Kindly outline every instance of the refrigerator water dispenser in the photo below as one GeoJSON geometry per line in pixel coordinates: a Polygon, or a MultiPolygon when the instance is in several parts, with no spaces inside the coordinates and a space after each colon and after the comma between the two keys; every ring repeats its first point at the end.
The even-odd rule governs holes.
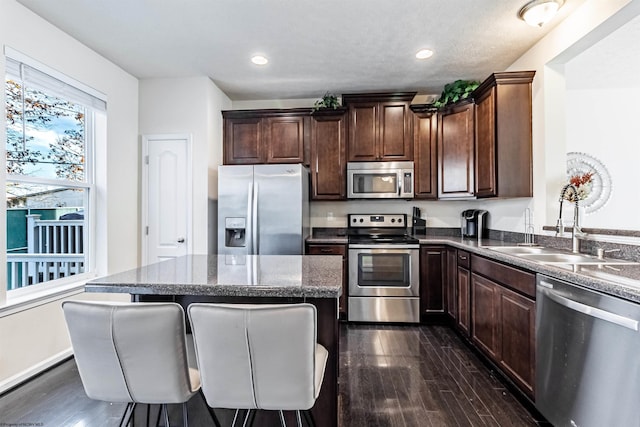
{"type": "Polygon", "coordinates": [[[246,247],[246,218],[242,217],[226,217],[225,220],[225,247],[246,247]]]}

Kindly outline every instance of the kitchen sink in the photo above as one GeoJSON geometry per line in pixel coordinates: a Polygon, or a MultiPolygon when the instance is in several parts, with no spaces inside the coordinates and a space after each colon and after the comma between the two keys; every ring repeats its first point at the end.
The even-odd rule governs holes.
{"type": "Polygon", "coordinates": [[[520,246],[485,246],[484,248],[503,253],[515,256],[542,264],[547,264],[551,265],[558,264],[589,265],[633,265],[639,263],[620,259],[613,259],[609,258],[603,259],[588,254],[572,253],[556,249],[542,247],[520,246]]]}
{"type": "Polygon", "coordinates": [[[548,251],[548,249],[542,247],[528,246],[486,246],[485,248],[495,251],[513,255],[532,254],[538,254],[543,253],[548,251]]]}

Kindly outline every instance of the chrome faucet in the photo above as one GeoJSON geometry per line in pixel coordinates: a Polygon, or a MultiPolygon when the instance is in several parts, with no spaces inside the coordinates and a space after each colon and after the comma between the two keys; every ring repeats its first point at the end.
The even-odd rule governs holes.
{"type": "Polygon", "coordinates": [[[556,227],[556,235],[561,237],[564,233],[564,226],[562,218],[562,212],[563,202],[569,191],[572,191],[575,199],[574,212],[574,222],[572,230],[572,253],[579,253],[579,238],[585,236],[580,227],[579,222],[579,207],[578,190],[576,186],[572,184],[566,184],[561,191],[559,200],[560,204],[559,215],[556,227]]]}

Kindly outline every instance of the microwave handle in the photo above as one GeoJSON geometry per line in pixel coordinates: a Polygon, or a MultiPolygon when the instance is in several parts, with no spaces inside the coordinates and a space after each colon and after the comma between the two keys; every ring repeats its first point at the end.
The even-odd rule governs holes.
{"type": "Polygon", "coordinates": [[[397,182],[398,180],[398,197],[400,197],[402,192],[402,179],[398,179],[397,182]]]}

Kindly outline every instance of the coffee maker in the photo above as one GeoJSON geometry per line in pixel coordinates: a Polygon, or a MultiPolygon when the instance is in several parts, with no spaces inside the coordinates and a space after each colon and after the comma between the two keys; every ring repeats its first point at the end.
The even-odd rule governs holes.
{"type": "Polygon", "coordinates": [[[477,209],[468,209],[461,212],[461,233],[462,237],[475,237],[479,240],[487,237],[487,225],[488,211],[477,209]]]}

